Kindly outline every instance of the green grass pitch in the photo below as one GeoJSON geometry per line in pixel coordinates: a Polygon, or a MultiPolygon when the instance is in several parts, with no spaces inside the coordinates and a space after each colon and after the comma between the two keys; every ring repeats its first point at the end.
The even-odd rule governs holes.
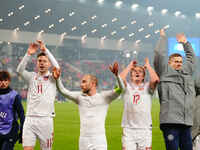
{"type": "MultiPolygon", "coordinates": [[[[53,150],[78,150],[78,143],[80,124],[79,118],[78,107],[77,105],[71,102],[67,102],[65,103],[56,103],[55,106],[56,112],[56,116],[54,120],[54,135],[55,135],[54,139],[53,150]]],[[[123,105],[122,101],[118,100],[117,100],[113,102],[112,102],[109,108],[106,121],[106,133],[108,146],[108,150],[121,150],[121,134],[122,136],[121,122],[123,109],[123,105]]],[[[153,138],[152,149],[155,150],[165,150],[162,134],[159,128],[159,103],[157,99],[154,99],[152,105],[152,109],[153,131],[153,138]]],[[[22,150],[22,146],[18,144],[17,143],[14,150],[22,150]]],[[[39,149],[39,145],[37,142],[35,149],[36,150],[41,150],[39,149]]]]}

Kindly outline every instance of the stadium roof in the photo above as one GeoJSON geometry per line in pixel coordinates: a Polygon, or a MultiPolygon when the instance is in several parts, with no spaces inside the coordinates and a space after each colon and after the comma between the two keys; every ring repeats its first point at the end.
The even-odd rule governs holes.
{"type": "Polygon", "coordinates": [[[39,32],[61,34],[69,36],[92,37],[106,39],[113,39],[123,41],[125,40],[138,42],[145,41],[150,41],[156,38],[159,29],[165,27],[169,35],[173,36],[178,32],[184,32],[192,36],[199,36],[200,34],[199,26],[200,20],[200,16],[199,11],[200,1],[194,0],[189,1],[177,0],[169,0],[165,1],[157,0],[125,0],[120,2],[116,0],[43,0],[5,0],[0,7],[0,29],[4,29],[20,31],[39,32]]]}

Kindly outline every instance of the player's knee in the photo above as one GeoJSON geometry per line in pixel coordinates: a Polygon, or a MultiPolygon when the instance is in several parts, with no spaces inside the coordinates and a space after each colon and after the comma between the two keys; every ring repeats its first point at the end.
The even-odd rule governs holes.
{"type": "Polygon", "coordinates": [[[33,150],[35,149],[31,146],[26,146],[25,145],[24,150],[33,150]]]}

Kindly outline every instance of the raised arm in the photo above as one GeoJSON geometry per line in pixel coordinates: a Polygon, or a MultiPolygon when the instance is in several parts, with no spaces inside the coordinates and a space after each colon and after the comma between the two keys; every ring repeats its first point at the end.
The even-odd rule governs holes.
{"type": "Polygon", "coordinates": [[[29,46],[29,47],[26,54],[25,55],[18,66],[16,71],[27,81],[29,81],[29,80],[31,77],[31,73],[26,70],[25,69],[29,60],[31,56],[31,55],[35,54],[38,48],[38,45],[34,43],[31,43],[29,46]]]}
{"type": "Polygon", "coordinates": [[[107,91],[102,92],[103,95],[107,103],[109,103],[117,98],[125,88],[124,84],[122,80],[118,74],[118,64],[116,61],[113,66],[110,65],[109,67],[110,71],[114,74],[118,83],[118,87],[113,90],[107,91]]]}
{"type": "Polygon", "coordinates": [[[78,98],[79,94],[80,96],[80,91],[79,93],[77,92],[72,92],[66,89],[62,83],[60,76],[61,72],[59,68],[58,70],[55,66],[53,69],[53,76],[56,81],[56,85],[59,92],[64,96],[69,99],[73,101],[77,104],[79,103],[78,98]]]}
{"type": "Polygon", "coordinates": [[[131,61],[130,63],[120,74],[121,79],[124,81],[126,87],[126,81],[127,83],[126,78],[128,74],[131,70],[137,63],[136,61],[131,61]]]}
{"type": "Polygon", "coordinates": [[[46,47],[44,43],[40,40],[37,40],[38,43],[40,47],[41,51],[42,51],[47,54],[47,58],[48,57],[50,61],[53,66],[59,69],[60,67],[58,63],[55,58],[51,53],[46,47]]]}
{"type": "Polygon", "coordinates": [[[156,87],[156,85],[159,81],[159,78],[157,74],[153,68],[151,66],[149,62],[149,59],[147,58],[145,58],[145,63],[144,67],[148,70],[150,77],[150,87],[151,91],[154,91],[156,87]]]}
{"type": "Polygon", "coordinates": [[[195,56],[194,51],[191,45],[187,40],[186,36],[182,33],[178,34],[176,36],[177,41],[182,44],[183,44],[184,49],[186,56],[186,64],[184,64],[184,69],[191,74],[194,72],[195,66],[195,56]]]}
{"type": "Polygon", "coordinates": [[[167,43],[167,39],[163,28],[162,30],[161,28],[160,33],[160,38],[157,43],[154,51],[154,63],[155,71],[157,72],[158,76],[162,76],[161,75],[163,72],[167,64],[167,60],[166,62],[167,57],[166,53],[167,43]]]}

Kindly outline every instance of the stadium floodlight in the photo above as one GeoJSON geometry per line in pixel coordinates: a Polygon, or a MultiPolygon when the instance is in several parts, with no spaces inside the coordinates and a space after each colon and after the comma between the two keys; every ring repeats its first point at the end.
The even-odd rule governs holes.
{"type": "Polygon", "coordinates": [[[93,20],[97,18],[98,17],[95,15],[90,18],[93,20]]]}
{"type": "Polygon", "coordinates": [[[68,34],[65,32],[64,32],[60,35],[65,36],[68,34]]]}
{"type": "Polygon", "coordinates": [[[157,34],[161,31],[157,30],[153,33],[157,34]]]}
{"type": "Polygon", "coordinates": [[[112,22],[116,22],[118,19],[117,18],[113,18],[112,21],[112,22]]]}
{"type": "Polygon", "coordinates": [[[105,40],[106,38],[106,36],[101,37],[101,40],[105,40]]]}
{"type": "Polygon", "coordinates": [[[24,5],[22,5],[17,9],[22,10],[24,7],[24,5]]]}
{"type": "Polygon", "coordinates": [[[132,10],[135,11],[138,9],[139,5],[137,4],[133,4],[131,7],[132,10]]]}
{"type": "Polygon", "coordinates": [[[37,37],[37,39],[41,39],[42,37],[43,32],[44,34],[44,30],[40,30],[42,31],[38,32],[37,37]]]}
{"type": "Polygon", "coordinates": [[[70,29],[73,31],[74,31],[78,28],[75,26],[70,29]]]}
{"type": "Polygon", "coordinates": [[[136,42],[134,43],[138,44],[142,41],[140,40],[136,40],[136,42]]]}
{"type": "Polygon", "coordinates": [[[54,26],[54,24],[50,24],[52,25],[49,25],[49,29],[53,28],[54,26]]]}
{"type": "Polygon", "coordinates": [[[152,35],[148,34],[145,36],[146,39],[150,37],[152,35]]]}
{"type": "Polygon", "coordinates": [[[177,11],[173,14],[177,17],[179,17],[181,14],[181,12],[179,11],[177,11]]]}
{"type": "Polygon", "coordinates": [[[69,13],[69,15],[70,17],[74,15],[76,13],[73,11],[69,13]]]}
{"type": "Polygon", "coordinates": [[[85,40],[87,38],[87,34],[84,34],[81,38],[81,40],[85,40]]]}
{"type": "Polygon", "coordinates": [[[0,18],[0,22],[3,22],[3,20],[4,19],[0,18]]]}
{"type": "Polygon", "coordinates": [[[143,26],[142,28],[138,29],[138,32],[142,32],[144,30],[143,26]]]}
{"type": "Polygon", "coordinates": [[[19,27],[17,27],[13,30],[16,32],[19,31],[19,27]]]}
{"type": "Polygon", "coordinates": [[[147,9],[148,15],[151,16],[154,9],[154,7],[152,6],[148,6],[147,9]]]}
{"type": "Polygon", "coordinates": [[[168,9],[162,9],[161,12],[162,15],[166,15],[168,11],[168,9]]]}
{"type": "Polygon", "coordinates": [[[8,12],[8,17],[15,15],[14,14],[14,12],[10,12],[9,14],[8,12]]]}
{"type": "Polygon", "coordinates": [[[162,28],[165,29],[166,31],[166,29],[170,28],[170,25],[166,25],[162,28]]]}
{"type": "Polygon", "coordinates": [[[119,42],[123,42],[125,39],[126,38],[121,38],[119,41],[119,42]]]}
{"type": "Polygon", "coordinates": [[[117,1],[115,4],[116,9],[117,8],[121,8],[121,7],[123,3],[122,1],[117,1]]]}
{"type": "Polygon", "coordinates": [[[115,31],[111,32],[111,35],[115,35],[117,32],[118,31],[115,31]]]}
{"type": "Polygon", "coordinates": [[[104,3],[104,0],[97,0],[97,3],[101,5],[104,3]]]}
{"type": "Polygon", "coordinates": [[[38,15],[33,18],[36,20],[40,18],[40,15],[38,15]]]}
{"type": "Polygon", "coordinates": [[[154,23],[152,22],[148,24],[149,27],[153,27],[154,25],[154,23]]]}
{"type": "Polygon", "coordinates": [[[104,24],[100,26],[103,28],[107,27],[107,24],[104,24]]]}
{"type": "Polygon", "coordinates": [[[131,24],[136,24],[136,20],[132,20],[134,21],[131,21],[131,24]]]}
{"type": "Polygon", "coordinates": [[[48,9],[47,9],[44,11],[46,14],[52,11],[51,10],[49,7],[48,9]]]}
{"type": "Polygon", "coordinates": [[[129,36],[130,37],[134,36],[136,34],[134,33],[130,33],[129,36]]]}
{"type": "Polygon", "coordinates": [[[38,33],[40,34],[44,33],[44,30],[42,30],[38,33]]]}
{"type": "Polygon", "coordinates": [[[147,9],[148,12],[152,12],[154,9],[154,7],[152,6],[148,6],[147,9]]]}
{"type": "Polygon", "coordinates": [[[94,29],[90,32],[94,33],[97,32],[97,29],[94,29]]]}
{"type": "Polygon", "coordinates": [[[200,13],[196,13],[195,15],[196,19],[200,19],[200,13]]]}
{"type": "Polygon", "coordinates": [[[67,34],[66,32],[63,32],[60,37],[61,41],[62,42],[64,38],[67,34]]]}
{"type": "Polygon", "coordinates": [[[26,21],[24,24],[24,26],[26,26],[30,24],[30,21],[26,21]]]}
{"type": "Polygon", "coordinates": [[[130,58],[131,54],[130,53],[126,53],[126,58],[130,58]]]}
{"type": "Polygon", "coordinates": [[[121,27],[121,30],[124,30],[128,27],[125,25],[121,27]]]}
{"type": "Polygon", "coordinates": [[[59,21],[59,23],[62,23],[64,20],[64,18],[60,18],[59,21]]]}
{"type": "Polygon", "coordinates": [[[87,22],[88,21],[83,21],[81,24],[81,25],[85,25],[87,22]]]}

